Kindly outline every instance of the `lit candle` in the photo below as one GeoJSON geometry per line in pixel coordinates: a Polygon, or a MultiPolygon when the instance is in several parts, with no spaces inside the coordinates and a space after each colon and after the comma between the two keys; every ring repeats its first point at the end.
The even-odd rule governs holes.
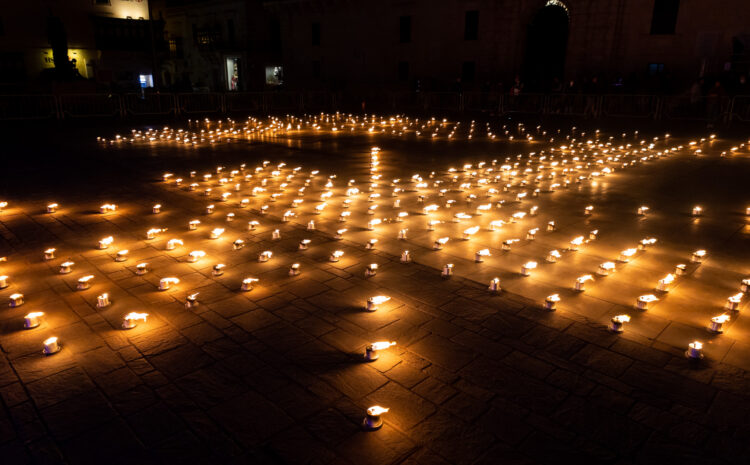
{"type": "Polygon", "coordinates": [[[528,231],[526,237],[527,240],[534,240],[535,238],[536,233],[538,232],[538,228],[533,228],[528,231]]]}
{"type": "Polygon", "coordinates": [[[597,274],[601,276],[607,276],[611,273],[615,271],[615,263],[613,262],[607,262],[600,264],[597,271],[597,274]]]}
{"type": "Polygon", "coordinates": [[[390,300],[390,297],[382,295],[378,295],[370,298],[367,301],[365,309],[371,312],[378,310],[378,306],[390,300]]]}
{"type": "Polygon", "coordinates": [[[156,228],[152,228],[147,231],[146,238],[149,240],[156,238],[158,234],[164,231],[166,231],[166,229],[156,228]]]}
{"type": "Polygon", "coordinates": [[[225,266],[224,264],[217,264],[213,266],[212,275],[215,276],[219,276],[223,275],[225,266]]]}
{"type": "Polygon", "coordinates": [[[670,273],[663,278],[658,281],[657,288],[656,288],[658,291],[667,292],[669,291],[669,286],[674,280],[674,275],[670,273]]]}
{"type": "Polygon", "coordinates": [[[624,331],[624,323],[629,322],[630,320],[630,316],[625,314],[621,315],[617,315],[612,318],[609,327],[611,331],[616,333],[620,333],[624,331]]]}
{"type": "Polygon", "coordinates": [[[200,250],[196,251],[192,251],[188,254],[188,258],[187,261],[191,263],[194,263],[205,256],[206,254],[204,251],[200,250]]]}
{"type": "Polygon", "coordinates": [[[281,238],[280,231],[279,229],[275,229],[272,233],[272,240],[280,240],[281,238]]]}
{"type": "Polygon", "coordinates": [[[372,263],[367,266],[367,267],[365,271],[365,277],[371,277],[377,275],[378,265],[377,263],[372,263]]]}
{"type": "Polygon", "coordinates": [[[490,250],[488,249],[481,249],[475,253],[475,263],[479,263],[483,262],[483,257],[490,256],[491,256],[490,250]]]}
{"type": "Polygon", "coordinates": [[[694,252],[693,253],[691,257],[691,262],[701,264],[706,255],[706,251],[704,250],[698,250],[694,252]]]}
{"type": "Polygon", "coordinates": [[[584,210],[584,216],[590,216],[593,211],[594,207],[592,206],[586,206],[584,210]]]}
{"type": "Polygon", "coordinates": [[[212,204],[206,206],[206,214],[210,214],[209,215],[213,213],[215,206],[212,204]]]}
{"type": "Polygon", "coordinates": [[[137,320],[143,320],[145,323],[149,314],[146,313],[131,312],[124,316],[122,326],[123,329],[131,329],[137,327],[137,320]]]}
{"type": "Polygon", "coordinates": [[[489,291],[495,293],[493,292],[498,292],[501,290],[500,285],[500,279],[496,277],[490,281],[488,288],[489,291]]]}
{"type": "Polygon", "coordinates": [[[740,305],[743,294],[742,293],[738,293],[734,295],[729,297],[726,302],[725,307],[727,310],[734,311],[738,310],[740,305]]]}
{"type": "Polygon", "coordinates": [[[197,230],[197,228],[200,223],[200,221],[196,219],[195,220],[191,220],[188,224],[189,231],[190,230],[197,230]]]}
{"type": "Polygon", "coordinates": [[[0,277],[0,289],[4,289],[8,287],[8,276],[3,275],[1,276],[0,277]]]}
{"type": "Polygon", "coordinates": [[[224,233],[225,229],[223,228],[215,228],[211,231],[210,236],[210,238],[213,239],[217,239],[224,233]]]}
{"type": "Polygon", "coordinates": [[[374,239],[370,239],[366,244],[366,249],[370,250],[374,249],[376,244],[377,244],[378,240],[373,238],[374,239]]]}
{"type": "Polygon", "coordinates": [[[335,234],[334,239],[338,240],[342,240],[343,238],[343,234],[348,230],[345,228],[341,229],[338,229],[335,234]]]}
{"type": "Polygon", "coordinates": [[[57,203],[51,203],[47,205],[47,213],[54,213],[57,211],[58,205],[57,203]]]}
{"type": "Polygon", "coordinates": [[[681,276],[685,274],[687,266],[684,264],[680,264],[676,265],[674,273],[677,276],[681,276]]]}
{"type": "Polygon", "coordinates": [[[698,206],[694,206],[692,210],[692,215],[694,216],[698,216],[702,215],[703,210],[702,207],[698,206]]]}
{"type": "Polygon", "coordinates": [[[161,212],[161,204],[155,204],[152,208],[152,210],[153,214],[157,214],[161,212]]]}
{"type": "Polygon", "coordinates": [[[637,213],[638,216],[645,216],[648,211],[649,211],[649,207],[647,206],[642,206],[638,208],[637,213]]]}
{"type": "Polygon", "coordinates": [[[379,351],[385,350],[396,344],[397,342],[381,341],[379,342],[375,342],[366,346],[364,357],[366,361],[376,361],[379,357],[379,351]]]}
{"type": "Polygon", "coordinates": [[[192,293],[194,294],[187,295],[186,299],[185,306],[188,309],[197,307],[199,305],[199,301],[197,299],[197,295],[200,293],[192,293]]]}
{"type": "Polygon", "coordinates": [[[373,406],[367,409],[365,418],[363,424],[364,429],[372,431],[376,430],[382,427],[383,421],[381,415],[389,411],[389,409],[378,406],[373,406]]]}
{"type": "Polygon", "coordinates": [[[475,226],[468,228],[463,231],[463,238],[464,240],[468,240],[470,239],[472,235],[479,231],[479,226],[475,226]]]}
{"type": "Polygon", "coordinates": [[[168,277],[166,278],[161,278],[159,284],[159,290],[161,291],[169,290],[172,284],[177,284],[181,281],[177,278],[175,277],[168,277]]]}
{"type": "Polygon", "coordinates": [[[61,345],[60,345],[57,337],[51,337],[43,341],[43,353],[46,355],[51,355],[56,353],[61,350],[61,345]]]}
{"type": "Polygon", "coordinates": [[[166,250],[174,250],[178,244],[179,245],[181,246],[183,245],[183,241],[179,239],[170,239],[166,244],[166,250]]]}
{"type": "Polygon", "coordinates": [[[575,284],[575,290],[578,291],[584,291],[585,289],[585,283],[590,280],[594,281],[593,280],[593,276],[589,274],[590,275],[585,275],[577,278],[575,284]]]}
{"type": "Polygon", "coordinates": [[[234,221],[235,217],[235,214],[230,212],[226,216],[226,220],[227,222],[231,222],[234,221]]]}
{"type": "Polygon", "coordinates": [[[251,231],[255,230],[259,223],[259,222],[254,220],[249,222],[248,223],[248,230],[251,231]]]}
{"type": "Polygon", "coordinates": [[[42,312],[32,312],[24,316],[24,329],[31,329],[35,328],[39,326],[41,322],[41,317],[45,314],[42,312]]]}
{"type": "Polygon", "coordinates": [[[723,324],[730,319],[729,315],[724,314],[717,316],[711,318],[711,322],[708,327],[709,331],[716,333],[723,333],[723,324]]]}
{"type": "Polygon", "coordinates": [[[254,283],[258,282],[259,280],[260,279],[249,277],[244,279],[243,279],[241,287],[242,292],[243,291],[250,291],[253,289],[254,283]]]}
{"type": "Polygon", "coordinates": [[[118,207],[114,204],[105,204],[100,206],[100,212],[101,214],[105,214],[110,212],[114,212],[117,208],[118,207]]]}
{"type": "Polygon", "coordinates": [[[553,221],[551,221],[547,223],[547,231],[550,232],[554,232],[556,228],[555,222],[553,221]]]}
{"type": "Polygon", "coordinates": [[[580,246],[583,242],[585,237],[581,236],[577,236],[568,243],[570,244],[568,248],[571,251],[578,251],[580,246]]]}
{"type": "Polygon", "coordinates": [[[60,267],[59,273],[62,274],[67,274],[71,272],[71,268],[74,264],[74,262],[70,261],[66,261],[61,264],[60,267]]]}
{"type": "Polygon", "coordinates": [[[636,308],[643,310],[648,310],[649,304],[659,300],[657,297],[651,294],[643,295],[638,297],[636,304],[636,308]]]}
{"type": "Polygon", "coordinates": [[[557,259],[561,258],[561,253],[557,250],[553,250],[549,252],[545,258],[546,261],[550,263],[556,263],[557,259]]]}
{"type": "Polygon", "coordinates": [[[289,276],[296,276],[300,274],[300,265],[299,263],[296,263],[292,264],[289,270],[289,276]]]}
{"type": "Polygon", "coordinates": [[[56,249],[54,248],[49,248],[44,251],[44,259],[46,260],[50,260],[55,259],[55,253],[56,249]]]}
{"type": "Polygon", "coordinates": [[[107,249],[113,242],[113,238],[111,235],[100,240],[99,239],[98,248],[102,250],[107,249]]]}
{"type": "Polygon", "coordinates": [[[620,252],[620,254],[617,260],[625,263],[629,262],[630,258],[636,253],[637,249],[635,248],[630,248],[620,252]]]}
{"type": "Polygon", "coordinates": [[[411,262],[411,258],[410,253],[408,250],[404,250],[401,255],[400,260],[401,263],[409,263],[411,262]]]}
{"type": "Polygon", "coordinates": [[[265,251],[260,254],[259,255],[258,261],[261,262],[267,262],[272,256],[272,252],[270,251],[265,251]]]}
{"type": "Polygon", "coordinates": [[[531,270],[535,269],[537,266],[537,262],[532,261],[528,261],[530,262],[527,262],[521,266],[521,273],[522,275],[527,277],[531,275],[531,270]]]}
{"type": "Polygon", "coordinates": [[[453,271],[454,265],[451,263],[444,265],[443,270],[442,268],[441,276],[444,278],[449,278],[453,275],[453,271]]]}
{"type": "Polygon", "coordinates": [[[316,226],[314,220],[310,220],[307,224],[307,230],[312,231],[316,229],[316,226]]]}
{"type": "Polygon", "coordinates": [[[558,294],[553,294],[551,295],[546,297],[544,305],[544,308],[548,310],[556,310],[556,304],[561,300],[558,294]]]}
{"type": "Polygon", "coordinates": [[[599,230],[593,230],[589,232],[589,240],[596,240],[598,235],[599,230]]]}
{"type": "Polygon", "coordinates": [[[148,272],[147,263],[143,262],[145,263],[140,263],[136,265],[136,274],[139,275],[143,275],[147,273],[148,272]]]}
{"type": "Polygon", "coordinates": [[[94,275],[87,275],[78,279],[77,285],[77,289],[80,290],[85,290],[90,288],[90,282],[94,277],[94,275]]]}
{"type": "Polygon", "coordinates": [[[746,278],[742,280],[741,285],[741,291],[746,293],[750,291],[750,278],[746,278]]]}
{"type": "Polygon", "coordinates": [[[98,296],[97,297],[97,306],[98,308],[102,308],[106,307],[110,305],[110,302],[109,297],[107,293],[105,293],[98,296]]]}
{"type": "Polygon", "coordinates": [[[234,250],[238,250],[242,249],[245,245],[245,242],[241,239],[236,239],[233,243],[233,248],[234,250]]]}
{"type": "Polygon", "coordinates": [[[434,243],[433,249],[436,250],[441,250],[444,244],[448,242],[449,238],[450,237],[444,237],[437,239],[434,243]]]}
{"type": "Polygon", "coordinates": [[[704,359],[703,349],[703,345],[700,341],[695,341],[688,344],[688,349],[685,354],[687,358],[695,360],[704,359]]]}

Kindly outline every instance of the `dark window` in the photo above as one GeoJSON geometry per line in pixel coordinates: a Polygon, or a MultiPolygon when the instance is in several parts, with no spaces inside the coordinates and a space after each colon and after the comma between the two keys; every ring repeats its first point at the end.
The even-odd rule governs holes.
{"type": "Polygon", "coordinates": [[[648,66],[648,74],[652,76],[658,75],[663,73],[664,69],[664,64],[662,63],[650,63],[648,66]]]}
{"type": "Polygon", "coordinates": [[[321,74],[321,65],[320,61],[316,61],[318,60],[312,62],[312,70],[313,78],[318,79],[320,78],[321,74]]]}
{"type": "Polygon", "coordinates": [[[674,34],[675,32],[679,6],[679,0],[654,0],[654,6],[651,27],[651,34],[674,34]]]}
{"type": "Polygon", "coordinates": [[[227,29],[228,41],[230,44],[234,44],[235,40],[235,27],[233,19],[232,20],[231,18],[227,20],[227,29]]]}
{"type": "Polygon", "coordinates": [[[473,10],[471,11],[466,11],[465,16],[465,40],[478,40],[478,31],[479,11],[473,10]]]}
{"type": "Polygon", "coordinates": [[[311,34],[311,41],[312,45],[316,46],[320,45],[321,37],[321,26],[319,22],[314,22],[312,23],[311,34]]]}
{"type": "Polygon", "coordinates": [[[282,45],[281,26],[279,18],[271,18],[269,30],[271,49],[274,53],[280,53],[281,51],[282,45]]]}
{"type": "Polygon", "coordinates": [[[475,77],[475,62],[471,61],[467,61],[462,63],[462,70],[461,77],[463,82],[472,82],[475,77]]]}
{"type": "Polygon", "coordinates": [[[400,16],[399,21],[399,43],[411,43],[411,16],[400,16]]]}
{"type": "Polygon", "coordinates": [[[409,63],[404,61],[402,61],[398,63],[398,78],[400,81],[404,81],[408,80],[409,76],[409,63]]]}

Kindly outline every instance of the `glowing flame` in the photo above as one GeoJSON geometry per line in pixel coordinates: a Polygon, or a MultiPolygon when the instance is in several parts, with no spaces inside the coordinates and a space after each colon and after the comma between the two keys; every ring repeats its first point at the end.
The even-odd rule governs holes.
{"type": "Polygon", "coordinates": [[[577,246],[582,244],[584,240],[584,238],[583,236],[579,236],[570,241],[571,246],[572,245],[577,246]]]}
{"type": "Polygon", "coordinates": [[[375,296],[370,298],[369,301],[377,305],[384,303],[390,300],[391,298],[387,296],[379,295],[380,296],[375,296]]]}
{"type": "Polygon", "coordinates": [[[472,235],[479,231],[479,226],[474,226],[464,230],[463,233],[466,235],[472,235]]]}
{"type": "Polygon", "coordinates": [[[86,275],[86,276],[79,278],[78,282],[82,283],[86,283],[95,277],[93,276],[95,275],[86,275]]]}
{"type": "Polygon", "coordinates": [[[635,248],[630,248],[620,252],[621,255],[626,257],[630,257],[634,255],[637,251],[637,249],[635,248]]]}
{"type": "Polygon", "coordinates": [[[613,316],[612,321],[619,323],[625,323],[630,321],[631,317],[630,316],[626,314],[622,314],[622,315],[613,316]]]}
{"type": "Polygon", "coordinates": [[[389,411],[389,408],[385,408],[380,406],[372,406],[367,409],[367,414],[371,416],[378,416],[389,411]]]}
{"type": "Polygon", "coordinates": [[[339,258],[344,255],[344,252],[340,250],[337,250],[332,253],[332,257],[339,258]]]}
{"type": "Polygon", "coordinates": [[[744,294],[742,293],[738,293],[734,295],[729,297],[728,300],[729,301],[733,303],[739,303],[741,300],[744,294]]]}
{"type": "Polygon", "coordinates": [[[444,237],[437,239],[435,242],[441,245],[442,245],[446,244],[449,240],[449,237],[444,237]]]}
{"type": "Polygon", "coordinates": [[[478,251],[477,254],[481,256],[490,256],[491,254],[489,249],[482,249],[478,251]]]}
{"type": "Polygon", "coordinates": [[[551,295],[546,297],[546,300],[552,302],[558,302],[561,300],[559,294],[553,294],[551,295]]]}
{"type": "Polygon", "coordinates": [[[389,348],[392,346],[396,345],[397,343],[393,341],[389,342],[390,341],[378,341],[380,342],[375,342],[369,345],[372,349],[373,350],[384,350],[389,348]]]}
{"type": "Polygon", "coordinates": [[[639,296],[638,300],[641,302],[647,303],[654,302],[659,300],[657,297],[652,294],[649,294],[645,295],[639,296]]]}
{"type": "Polygon", "coordinates": [[[665,284],[669,284],[673,282],[675,277],[674,275],[670,273],[660,280],[659,279],[660,283],[665,284]]]}
{"type": "Polygon", "coordinates": [[[722,324],[730,320],[730,316],[725,314],[724,314],[710,318],[712,322],[722,324]]]}
{"type": "Polygon", "coordinates": [[[533,261],[528,261],[530,262],[526,262],[523,266],[527,269],[535,269],[537,266],[537,262],[533,261]]]}
{"type": "Polygon", "coordinates": [[[145,323],[149,314],[145,313],[131,312],[124,316],[124,319],[127,320],[133,321],[138,320],[143,320],[145,323]]]}

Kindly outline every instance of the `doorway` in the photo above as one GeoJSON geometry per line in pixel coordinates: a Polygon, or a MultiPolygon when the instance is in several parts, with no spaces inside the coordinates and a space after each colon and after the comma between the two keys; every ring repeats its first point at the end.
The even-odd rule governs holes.
{"type": "Polygon", "coordinates": [[[522,75],[527,89],[534,91],[546,91],[552,88],[556,79],[563,83],[563,76],[569,30],[569,16],[567,7],[560,0],[549,0],[544,7],[536,13],[528,27],[526,46],[522,75]]]}

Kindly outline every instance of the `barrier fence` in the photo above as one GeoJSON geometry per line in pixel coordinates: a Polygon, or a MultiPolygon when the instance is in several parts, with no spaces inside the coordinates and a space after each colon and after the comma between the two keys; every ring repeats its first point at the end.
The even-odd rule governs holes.
{"type": "Polygon", "coordinates": [[[58,94],[0,95],[0,120],[31,120],[93,118],[122,118],[151,116],[192,117],[232,114],[307,113],[342,111],[392,112],[409,113],[436,112],[440,115],[458,113],[475,114],[484,113],[492,115],[521,114],[576,116],[591,118],[637,118],[661,120],[691,120],[711,122],[750,122],[750,95],[727,97],[706,97],[618,94],[546,94],[524,93],[516,96],[491,92],[406,92],[372,91],[356,94],[322,91],[290,92],[271,92],[106,94],[58,94]]]}

